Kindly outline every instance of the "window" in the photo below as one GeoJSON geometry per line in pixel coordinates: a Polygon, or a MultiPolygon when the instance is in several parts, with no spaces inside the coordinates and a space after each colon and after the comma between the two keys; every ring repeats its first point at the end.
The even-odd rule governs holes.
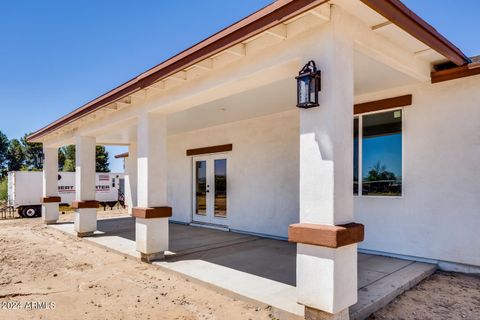
{"type": "Polygon", "coordinates": [[[374,196],[402,196],[402,110],[394,110],[385,112],[361,115],[354,119],[354,159],[353,190],[355,195],[374,196]]]}

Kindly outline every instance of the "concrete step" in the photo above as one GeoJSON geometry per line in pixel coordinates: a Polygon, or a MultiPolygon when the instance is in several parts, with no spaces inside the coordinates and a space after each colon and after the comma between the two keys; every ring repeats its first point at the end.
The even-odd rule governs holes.
{"type": "Polygon", "coordinates": [[[385,306],[401,294],[413,287],[424,279],[434,273],[436,269],[436,265],[418,262],[413,262],[405,267],[386,276],[364,287],[359,290],[358,301],[354,306],[350,307],[350,320],[361,320],[365,319],[373,313],[385,306]]]}

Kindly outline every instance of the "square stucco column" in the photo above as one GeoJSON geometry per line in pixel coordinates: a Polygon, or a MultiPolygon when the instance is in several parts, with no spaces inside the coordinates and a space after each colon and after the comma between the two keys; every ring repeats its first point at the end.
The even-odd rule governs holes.
{"type": "Polygon", "coordinates": [[[76,136],[76,161],[75,184],[76,200],[72,203],[72,207],[75,208],[74,221],[74,229],[79,237],[91,236],[97,228],[97,215],[96,211],[98,207],[98,203],[95,199],[96,193],[96,137],[76,136]]]}
{"type": "Polygon", "coordinates": [[[48,147],[44,145],[43,148],[44,157],[43,166],[43,190],[41,202],[42,204],[42,220],[47,224],[52,224],[57,222],[59,215],[59,204],[62,200],[58,195],[58,149],[55,147],[48,147]]]}
{"type": "Polygon", "coordinates": [[[132,215],[133,209],[137,204],[137,160],[137,147],[136,142],[129,144],[128,153],[128,157],[124,158],[125,170],[125,201],[129,214],[132,215]]]}
{"type": "Polygon", "coordinates": [[[172,213],[171,207],[167,205],[167,141],[166,115],[150,114],[145,112],[138,118],[137,147],[137,173],[138,177],[137,192],[137,206],[133,210],[133,215],[136,219],[136,248],[141,254],[142,261],[149,262],[153,260],[163,259],[165,250],[168,250],[169,240],[169,233],[168,219],[172,213]]]}
{"type": "Polygon", "coordinates": [[[300,193],[300,223],[289,226],[289,240],[297,243],[297,298],[299,303],[305,305],[305,319],[349,319],[348,308],[357,302],[357,242],[363,240],[363,225],[353,224],[353,106],[354,102],[353,79],[353,41],[338,29],[341,22],[332,10],[332,16],[327,30],[319,41],[320,50],[316,56],[306,57],[305,62],[313,58],[321,71],[322,88],[319,97],[320,106],[309,109],[300,109],[300,193]]]}

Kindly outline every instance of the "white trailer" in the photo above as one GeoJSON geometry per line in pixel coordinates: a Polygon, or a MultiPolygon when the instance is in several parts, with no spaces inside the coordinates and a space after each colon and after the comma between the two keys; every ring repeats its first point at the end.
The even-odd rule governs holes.
{"type": "MultiPolygon", "coordinates": [[[[8,173],[8,205],[18,210],[18,214],[23,217],[33,217],[41,215],[41,202],[43,182],[42,172],[24,171],[12,171],[8,173]]],[[[109,205],[113,206],[118,200],[123,201],[124,189],[124,173],[96,173],[96,199],[103,205],[109,205]]],[[[58,192],[61,199],[61,204],[70,205],[75,199],[75,172],[58,172],[58,192]]]]}

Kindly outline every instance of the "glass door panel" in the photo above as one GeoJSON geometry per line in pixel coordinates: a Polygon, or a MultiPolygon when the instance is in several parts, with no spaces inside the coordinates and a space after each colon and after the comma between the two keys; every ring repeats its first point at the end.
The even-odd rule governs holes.
{"type": "Polygon", "coordinates": [[[207,160],[196,160],[195,163],[195,214],[200,215],[206,216],[207,214],[207,160]]]}
{"type": "Polygon", "coordinates": [[[221,218],[226,218],[227,214],[227,159],[215,159],[214,162],[214,216],[221,218]]]}
{"type": "Polygon", "coordinates": [[[215,155],[203,156],[193,158],[193,220],[199,222],[216,224],[221,225],[227,225],[227,159],[225,155],[219,154],[215,155]]]}

